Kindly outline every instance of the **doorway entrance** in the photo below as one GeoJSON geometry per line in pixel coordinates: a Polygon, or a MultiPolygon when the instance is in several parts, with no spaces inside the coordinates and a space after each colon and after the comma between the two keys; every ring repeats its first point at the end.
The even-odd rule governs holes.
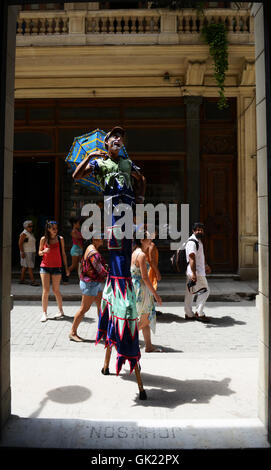
{"type": "Polygon", "coordinates": [[[13,175],[13,198],[12,257],[12,267],[19,267],[18,238],[23,229],[22,225],[25,220],[32,220],[34,225],[33,232],[38,242],[44,232],[45,221],[54,217],[54,198],[55,176],[55,163],[53,160],[34,158],[14,158],[13,175]]]}

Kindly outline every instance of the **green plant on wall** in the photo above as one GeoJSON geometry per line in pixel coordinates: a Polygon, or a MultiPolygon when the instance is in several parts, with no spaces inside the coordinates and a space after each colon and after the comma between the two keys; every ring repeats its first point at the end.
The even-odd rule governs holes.
{"type": "Polygon", "coordinates": [[[211,55],[214,61],[214,76],[218,85],[220,98],[218,104],[218,108],[223,109],[228,106],[227,99],[225,96],[224,91],[225,75],[228,68],[228,49],[227,30],[225,25],[221,23],[211,23],[203,26],[202,32],[202,36],[209,46],[211,55]]]}
{"type": "MultiPolygon", "coordinates": [[[[227,108],[228,104],[224,92],[225,74],[228,68],[228,49],[227,30],[225,24],[221,23],[211,23],[209,24],[204,24],[202,31],[202,35],[205,41],[209,46],[211,55],[214,61],[214,74],[219,90],[220,99],[217,106],[221,109],[227,108]]],[[[204,15],[204,2],[200,2],[185,0],[154,0],[151,4],[151,8],[168,8],[172,10],[177,10],[187,8],[193,8],[197,10],[198,15],[204,15]]],[[[237,2],[233,2],[238,10],[241,8],[241,4],[237,2]]]]}

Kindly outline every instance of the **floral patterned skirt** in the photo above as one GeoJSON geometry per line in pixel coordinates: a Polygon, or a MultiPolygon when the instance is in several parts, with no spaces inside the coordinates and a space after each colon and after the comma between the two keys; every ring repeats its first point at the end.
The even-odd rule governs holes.
{"type": "Polygon", "coordinates": [[[156,327],[156,313],[154,299],[153,295],[148,288],[144,282],[141,276],[140,268],[134,265],[131,268],[132,280],[136,297],[136,307],[139,320],[138,326],[139,330],[145,326],[149,325],[153,333],[155,333],[156,327]]]}

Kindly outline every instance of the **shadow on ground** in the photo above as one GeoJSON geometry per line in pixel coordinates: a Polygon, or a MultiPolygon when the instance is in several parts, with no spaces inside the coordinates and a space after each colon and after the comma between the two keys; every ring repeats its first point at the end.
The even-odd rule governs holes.
{"type": "MultiPolygon", "coordinates": [[[[212,317],[208,315],[209,321],[210,319],[209,323],[204,323],[205,326],[210,327],[229,327],[237,325],[245,325],[246,323],[247,322],[236,320],[230,316],[216,317],[212,317]]],[[[184,318],[172,313],[167,312],[157,315],[157,320],[156,318],[157,323],[170,323],[174,322],[179,323],[191,323],[191,321],[189,321],[184,318]]]]}
{"type": "MultiPolygon", "coordinates": [[[[222,396],[229,396],[236,392],[228,388],[231,381],[231,378],[225,378],[221,381],[213,380],[181,380],[169,377],[154,375],[142,372],[142,380],[147,393],[147,401],[142,401],[137,398],[135,404],[147,407],[151,406],[171,409],[188,403],[193,404],[204,404],[209,403],[212,398],[217,395],[222,396]]],[[[136,381],[134,375],[124,375],[120,377],[124,380],[136,381]]]]}

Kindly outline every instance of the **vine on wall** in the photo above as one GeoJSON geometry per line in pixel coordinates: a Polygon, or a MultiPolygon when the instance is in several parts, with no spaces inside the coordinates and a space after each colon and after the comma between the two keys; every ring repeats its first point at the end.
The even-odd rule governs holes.
{"type": "Polygon", "coordinates": [[[221,23],[212,23],[203,26],[202,33],[204,39],[208,44],[210,49],[210,53],[214,61],[214,76],[218,85],[220,98],[218,104],[219,109],[223,109],[228,106],[227,99],[225,96],[224,91],[225,75],[228,68],[228,46],[227,33],[226,26],[221,23]]]}
{"type": "MultiPolygon", "coordinates": [[[[203,38],[209,46],[211,55],[214,61],[214,76],[218,85],[220,98],[217,106],[221,109],[227,108],[228,104],[224,92],[225,75],[228,68],[228,48],[227,31],[226,26],[222,23],[211,23],[203,25],[202,34],[203,38]]],[[[175,10],[187,8],[192,8],[196,9],[198,14],[204,16],[204,2],[199,2],[188,0],[154,0],[150,3],[152,8],[168,8],[172,10],[175,10]]],[[[240,2],[233,2],[238,10],[241,8],[240,2]]]]}

